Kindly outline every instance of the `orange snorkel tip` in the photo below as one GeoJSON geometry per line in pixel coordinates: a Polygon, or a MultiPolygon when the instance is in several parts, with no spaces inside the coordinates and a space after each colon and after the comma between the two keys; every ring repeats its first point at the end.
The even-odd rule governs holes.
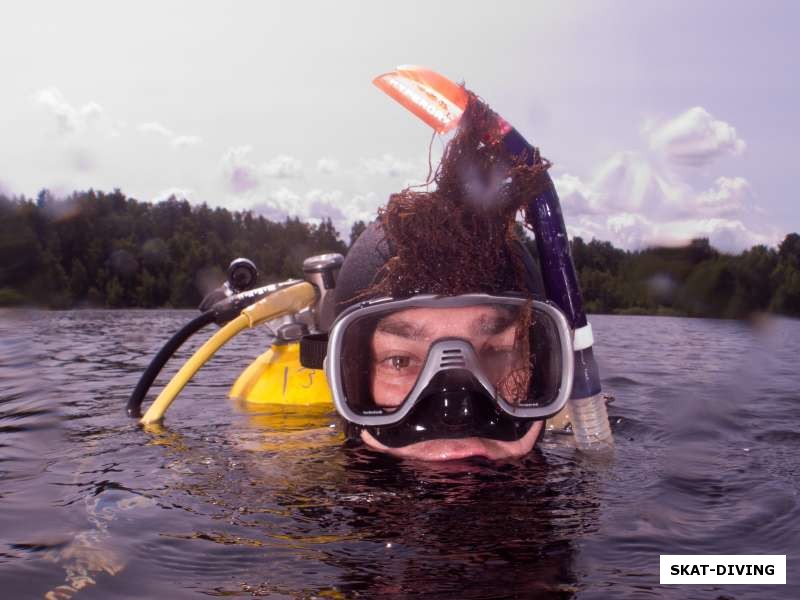
{"type": "Polygon", "coordinates": [[[463,87],[429,69],[417,66],[403,65],[395,70],[376,77],[373,82],[376,86],[417,116],[439,133],[445,133],[456,127],[467,105],[467,93],[463,87]]]}

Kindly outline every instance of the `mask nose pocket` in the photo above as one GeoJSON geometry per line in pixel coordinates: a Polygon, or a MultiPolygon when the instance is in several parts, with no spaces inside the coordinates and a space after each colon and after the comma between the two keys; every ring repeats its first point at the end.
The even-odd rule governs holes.
{"type": "Polygon", "coordinates": [[[472,404],[472,399],[466,395],[452,395],[441,399],[440,419],[443,425],[447,427],[461,427],[472,422],[474,411],[472,404]]]}
{"type": "Polygon", "coordinates": [[[476,418],[484,416],[483,412],[492,409],[492,400],[479,392],[470,372],[464,369],[452,368],[438,374],[431,383],[431,393],[420,403],[424,405],[424,410],[434,418],[443,428],[451,431],[470,428],[475,425],[476,418]]]}
{"type": "Polygon", "coordinates": [[[468,369],[455,367],[441,371],[432,378],[425,393],[403,422],[398,425],[374,428],[372,432],[378,440],[387,445],[395,447],[429,439],[437,439],[479,437],[509,441],[520,439],[531,427],[533,420],[522,421],[512,419],[502,414],[495,404],[493,399],[468,369]]]}

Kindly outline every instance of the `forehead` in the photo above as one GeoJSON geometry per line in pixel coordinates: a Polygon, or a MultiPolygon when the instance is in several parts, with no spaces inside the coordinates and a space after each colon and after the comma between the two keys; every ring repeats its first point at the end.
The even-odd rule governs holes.
{"type": "Polygon", "coordinates": [[[478,336],[495,334],[507,329],[515,322],[516,312],[509,307],[486,305],[452,308],[412,308],[403,310],[383,318],[378,323],[376,332],[414,339],[428,339],[449,336],[478,336]]]}

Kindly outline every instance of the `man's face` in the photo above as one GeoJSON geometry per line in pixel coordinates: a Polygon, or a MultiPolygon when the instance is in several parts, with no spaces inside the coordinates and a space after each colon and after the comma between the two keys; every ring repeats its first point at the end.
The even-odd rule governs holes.
{"type": "MultiPolygon", "coordinates": [[[[431,344],[438,339],[452,337],[466,340],[472,345],[486,375],[505,398],[511,401],[520,399],[527,391],[528,358],[518,337],[518,319],[510,312],[496,307],[484,305],[458,308],[417,308],[404,310],[381,320],[371,340],[370,388],[374,402],[384,408],[398,407],[411,391],[424,365],[431,344]]],[[[366,430],[362,431],[361,438],[368,446],[402,457],[429,460],[447,460],[478,456],[494,459],[513,458],[525,455],[531,450],[544,423],[539,421],[519,440],[509,442],[477,437],[453,439],[432,439],[392,449],[382,444],[366,430]]]]}

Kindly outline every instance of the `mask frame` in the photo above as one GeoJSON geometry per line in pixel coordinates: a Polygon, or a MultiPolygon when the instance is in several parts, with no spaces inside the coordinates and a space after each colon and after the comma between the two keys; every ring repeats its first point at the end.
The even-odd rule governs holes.
{"type": "Polygon", "coordinates": [[[403,299],[383,298],[362,302],[350,307],[337,318],[330,330],[325,366],[325,370],[337,411],[347,422],[366,427],[379,427],[401,423],[420,401],[431,380],[440,372],[452,369],[465,369],[471,372],[480,386],[491,398],[500,411],[515,419],[541,420],[559,412],[570,397],[574,373],[573,333],[564,314],[551,303],[516,294],[467,294],[456,296],[441,296],[422,294],[403,299]],[[433,308],[440,309],[470,307],[481,305],[505,305],[517,308],[530,305],[534,313],[545,314],[555,327],[560,347],[561,374],[556,397],[545,406],[515,405],[502,398],[488,379],[483,375],[471,344],[466,340],[454,337],[441,338],[432,343],[422,369],[412,389],[398,408],[390,412],[380,409],[360,413],[353,410],[348,403],[343,373],[342,355],[347,329],[358,320],[384,312],[399,311],[414,308],[433,308]]]}

